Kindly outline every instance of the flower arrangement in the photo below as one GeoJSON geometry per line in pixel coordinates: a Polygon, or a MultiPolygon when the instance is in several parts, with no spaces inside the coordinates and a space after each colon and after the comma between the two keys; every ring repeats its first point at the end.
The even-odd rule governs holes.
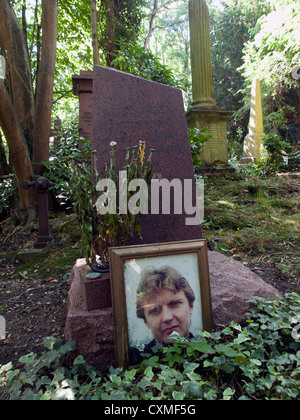
{"type": "MultiPolygon", "coordinates": [[[[135,214],[131,212],[114,212],[116,213],[107,212],[103,214],[98,213],[94,202],[93,204],[92,219],[92,238],[89,251],[92,270],[101,271],[108,267],[108,251],[110,247],[125,245],[128,237],[136,235],[141,238],[141,222],[143,218],[142,211],[135,214]]],[[[126,182],[130,183],[133,179],[142,179],[150,186],[153,174],[152,156],[155,149],[150,149],[147,161],[145,163],[146,157],[146,142],[142,141],[137,145],[126,149],[125,161],[122,169],[122,173],[126,172],[126,182]]],[[[117,146],[117,142],[111,142],[110,163],[105,165],[105,173],[106,179],[112,180],[116,186],[120,187],[122,181],[119,177],[121,172],[117,171],[116,165],[115,150],[117,146]]],[[[127,209],[131,197],[136,193],[128,191],[127,196],[127,209]]],[[[97,181],[102,179],[96,173],[97,181]]],[[[119,191],[117,191],[116,197],[120,197],[119,191]]]]}

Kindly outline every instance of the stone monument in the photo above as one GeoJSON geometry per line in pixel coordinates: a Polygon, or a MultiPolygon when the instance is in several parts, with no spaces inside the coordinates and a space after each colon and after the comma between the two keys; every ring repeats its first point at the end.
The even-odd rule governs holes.
{"type": "Polygon", "coordinates": [[[251,98],[250,120],[249,125],[249,131],[248,135],[244,138],[244,150],[243,157],[239,163],[244,164],[257,161],[260,157],[261,139],[265,136],[263,126],[263,118],[261,96],[261,88],[260,81],[255,78],[252,83],[251,98]]]}
{"type": "MultiPolygon", "coordinates": [[[[109,162],[112,141],[117,142],[115,149],[117,171],[123,168],[127,148],[138,145],[141,140],[146,144],[146,159],[149,148],[156,150],[152,158],[155,181],[167,180],[169,186],[174,181],[181,181],[181,185],[185,186],[185,181],[190,181],[192,186],[189,208],[186,210],[186,190],[182,191],[182,213],[175,211],[175,188],[171,187],[169,191],[171,213],[167,214],[162,211],[164,200],[163,191],[160,192],[160,214],[145,214],[142,223],[142,239],[135,237],[126,245],[158,243],[195,239],[201,239],[201,225],[190,225],[186,223],[187,217],[193,219],[192,211],[196,203],[196,191],[188,130],[182,95],[179,89],[147,80],[110,68],[95,66],[94,72],[83,72],[73,77],[74,93],[79,96],[79,117],[80,133],[86,140],[92,140],[92,146],[96,153],[99,174],[103,177],[105,164],[109,162]]],[[[110,274],[103,274],[99,279],[87,280],[88,268],[84,259],[78,261],[72,270],[71,285],[68,297],[68,310],[65,331],[66,341],[76,341],[78,354],[83,354],[88,362],[104,369],[114,362],[114,326],[110,286],[110,274]]]]}
{"type": "Polygon", "coordinates": [[[212,75],[211,50],[209,12],[207,4],[204,0],[190,0],[189,5],[190,37],[192,77],[192,86],[193,98],[192,107],[187,115],[187,119],[189,128],[208,129],[207,133],[213,135],[204,146],[199,159],[209,168],[215,165],[228,165],[228,159],[227,122],[232,114],[224,109],[217,106],[213,98],[212,75]]]}
{"type": "MultiPolygon", "coordinates": [[[[111,147],[109,143],[113,141],[117,142],[115,153],[117,164],[117,172],[123,168],[127,148],[138,145],[140,140],[146,143],[146,152],[151,148],[156,150],[152,158],[153,164],[154,178],[171,182],[176,179],[184,185],[184,180],[194,180],[194,173],[186,118],[181,90],[172,87],[144,79],[108,67],[96,66],[93,72],[83,72],[79,75],[73,75],[74,91],[79,97],[80,108],[79,123],[81,130],[80,134],[88,140],[92,139],[92,146],[96,153],[99,175],[104,176],[105,163],[109,163],[111,147]]],[[[162,214],[162,203],[160,203],[160,214],[146,214],[142,222],[142,241],[137,238],[127,244],[131,245],[168,242],[194,239],[198,239],[202,237],[200,225],[196,226],[186,224],[186,216],[184,206],[181,214],[175,214],[172,208],[173,194],[171,190],[171,214],[162,214]]],[[[192,200],[195,206],[196,193],[193,182],[192,200]]]]}

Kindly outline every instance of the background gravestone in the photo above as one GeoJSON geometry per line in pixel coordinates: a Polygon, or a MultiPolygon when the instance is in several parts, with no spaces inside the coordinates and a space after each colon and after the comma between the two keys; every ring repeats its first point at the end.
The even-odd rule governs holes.
{"type": "MultiPolygon", "coordinates": [[[[118,171],[122,169],[126,154],[126,148],[137,145],[141,141],[146,141],[146,160],[151,147],[157,151],[153,154],[154,178],[173,180],[180,179],[182,183],[184,179],[194,179],[194,174],[186,119],[181,90],[172,87],[150,81],[110,68],[95,66],[93,78],[92,139],[92,146],[97,152],[98,172],[104,177],[104,164],[109,163],[110,143],[115,140],[117,144],[115,151],[118,171]]],[[[180,215],[173,215],[173,198],[171,193],[171,215],[146,215],[142,222],[142,232],[143,240],[136,238],[127,244],[156,243],[195,239],[201,238],[201,226],[186,226],[186,217],[191,217],[184,213],[180,215]]],[[[193,205],[196,201],[196,192],[194,187],[193,196],[193,205]]]]}
{"type": "Polygon", "coordinates": [[[249,126],[249,134],[245,137],[243,151],[244,149],[243,157],[240,162],[242,164],[246,164],[251,162],[255,162],[261,157],[260,154],[261,141],[265,134],[264,135],[263,121],[262,102],[261,95],[261,85],[259,80],[255,78],[252,82],[251,97],[250,117],[249,126]]]}

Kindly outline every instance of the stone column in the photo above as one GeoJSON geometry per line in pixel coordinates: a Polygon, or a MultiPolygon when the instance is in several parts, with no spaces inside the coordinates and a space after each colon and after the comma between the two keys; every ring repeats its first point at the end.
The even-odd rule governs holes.
{"type": "Polygon", "coordinates": [[[190,0],[189,5],[190,35],[192,77],[193,106],[202,105],[215,105],[215,101],[213,99],[212,74],[211,53],[210,28],[209,13],[207,4],[202,0],[190,0]]]}
{"type": "Polygon", "coordinates": [[[265,136],[263,126],[263,118],[261,96],[261,88],[260,81],[255,78],[252,83],[251,98],[250,123],[249,121],[249,132],[244,141],[244,154],[242,159],[240,163],[243,164],[254,162],[260,158],[261,139],[265,136]]]}
{"type": "Polygon", "coordinates": [[[227,166],[228,158],[227,122],[232,114],[224,109],[217,106],[213,98],[212,75],[211,50],[209,13],[207,3],[203,0],[189,0],[189,7],[190,33],[192,80],[193,101],[191,110],[187,113],[187,119],[189,128],[208,129],[207,133],[212,135],[211,139],[207,142],[200,155],[200,160],[205,163],[205,167],[209,169],[214,166],[227,166]]]}

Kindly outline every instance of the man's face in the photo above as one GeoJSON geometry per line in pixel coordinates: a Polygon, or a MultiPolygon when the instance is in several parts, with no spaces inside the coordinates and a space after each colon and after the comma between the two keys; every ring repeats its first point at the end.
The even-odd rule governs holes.
{"type": "Polygon", "coordinates": [[[171,344],[175,340],[168,337],[171,333],[176,331],[181,337],[188,337],[191,322],[190,318],[193,310],[193,304],[190,304],[183,290],[175,293],[166,288],[164,288],[147,300],[147,302],[144,308],[145,318],[146,318],[145,322],[148,328],[150,328],[156,341],[166,344],[171,344]]]}

